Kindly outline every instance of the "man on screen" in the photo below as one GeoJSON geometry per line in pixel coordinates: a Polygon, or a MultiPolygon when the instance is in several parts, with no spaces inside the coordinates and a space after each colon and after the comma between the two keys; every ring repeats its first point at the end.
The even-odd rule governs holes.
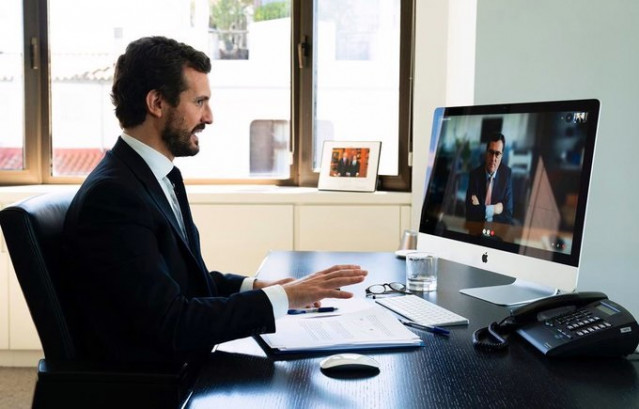
{"type": "Polygon", "coordinates": [[[500,133],[495,133],[490,136],[487,146],[485,157],[485,163],[470,172],[469,181],[466,197],[466,220],[471,221],[479,221],[498,222],[512,224],[513,208],[512,172],[509,167],[501,163],[505,146],[505,136],[500,133]]]}

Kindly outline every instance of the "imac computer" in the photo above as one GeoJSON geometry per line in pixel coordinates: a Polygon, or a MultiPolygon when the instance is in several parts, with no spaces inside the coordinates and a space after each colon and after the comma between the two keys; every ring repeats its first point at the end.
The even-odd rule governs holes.
{"type": "Polygon", "coordinates": [[[511,285],[462,289],[462,293],[501,305],[516,305],[563,292],[571,292],[576,289],[600,105],[597,99],[560,101],[436,108],[434,115],[424,197],[419,228],[418,249],[432,251],[441,258],[516,278],[511,285]]]}

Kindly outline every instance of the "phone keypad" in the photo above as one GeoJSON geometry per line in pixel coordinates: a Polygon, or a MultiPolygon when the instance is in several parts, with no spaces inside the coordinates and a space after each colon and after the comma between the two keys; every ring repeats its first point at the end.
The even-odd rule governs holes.
{"type": "Polygon", "coordinates": [[[587,310],[579,310],[574,312],[557,317],[551,320],[546,321],[545,324],[550,327],[554,327],[557,331],[568,338],[572,338],[575,336],[580,337],[611,327],[612,325],[595,314],[591,311],[587,310]]]}

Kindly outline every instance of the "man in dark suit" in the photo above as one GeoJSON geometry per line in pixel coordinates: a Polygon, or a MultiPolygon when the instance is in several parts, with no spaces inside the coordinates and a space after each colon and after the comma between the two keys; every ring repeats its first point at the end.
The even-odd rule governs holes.
{"type": "Polygon", "coordinates": [[[510,168],[501,162],[505,146],[505,136],[499,132],[490,136],[487,146],[484,164],[470,172],[469,181],[466,197],[466,219],[470,221],[491,221],[512,224],[513,208],[512,173],[510,168]]]}
{"type": "Polygon", "coordinates": [[[357,157],[357,154],[353,153],[352,160],[350,166],[350,170],[349,172],[351,177],[358,177],[360,172],[360,163],[357,157]]]}
{"type": "Polygon", "coordinates": [[[71,205],[65,223],[65,247],[71,266],[64,286],[83,326],[80,348],[89,359],[122,362],[182,362],[202,359],[217,344],[228,340],[275,331],[275,319],[286,314],[287,309],[317,305],[323,297],[350,298],[352,294],[339,288],[362,281],[367,273],[356,265],[337,265],[298,280],[287,279],[271,282],[208,270],[202,258],[198,231],[192,220],[181,177],[172,162],[175,157],[195,155],[199,150],[197,134],[214,120],[209,106],[210,90],[208,76],[211,66],[208,56],[184,44],[162,37],[148,37],[132,42],[118,59],[115,70],[112,97],[123,133],[116,143],[82,185],[71,205]]]}
{"type": "Polygon", "coordinates": [[[345,149],[341,159],[339,160],[337,168],[337,172],[339,176],[350,176],[350,166],[351,162],[345,149]]]}

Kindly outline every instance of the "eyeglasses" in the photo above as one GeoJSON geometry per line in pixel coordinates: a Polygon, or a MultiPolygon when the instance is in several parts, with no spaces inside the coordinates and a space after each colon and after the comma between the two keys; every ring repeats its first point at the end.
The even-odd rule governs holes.
{"type": "Polygon", "coordinates": [[[372,285],[365,289],[366,296],[372,296],[374,299],[376,296],[393,293],[410,294],[405,285],[401,283],[397,282],[390,282],[392,283],[376,284],[372,285]]]}
{"type": "Polygon", "coordinates": [[[501,157],[503,153],[502,152],[490,149],[488,149],[487,152],[488,154],[496,157],[497,158],[501,157]]]}

